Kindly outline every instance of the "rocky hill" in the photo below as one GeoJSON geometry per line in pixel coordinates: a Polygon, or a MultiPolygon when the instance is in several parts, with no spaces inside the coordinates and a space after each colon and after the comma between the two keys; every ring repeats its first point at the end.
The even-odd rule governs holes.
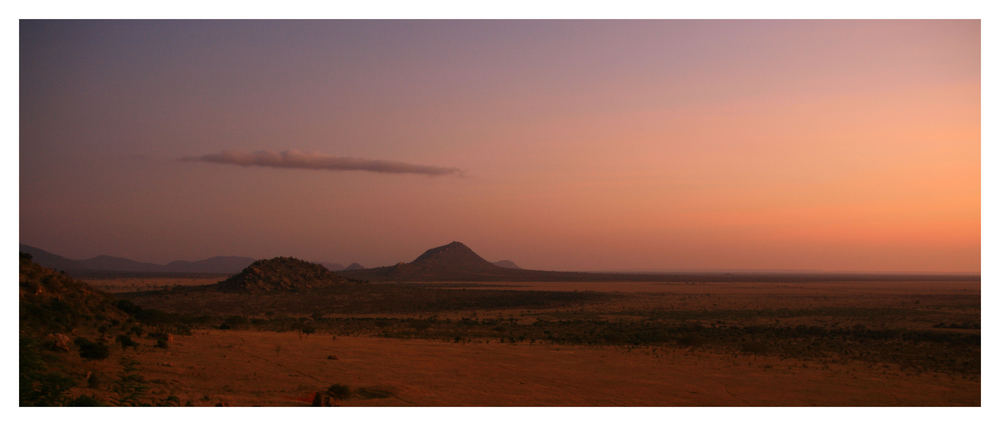
{"type": "Polygon", "coordinates": [[[292,292],[327,286],[347,284],[348,280],[330,271],[321,265],[290,257],[276,257],[269,259],[256,261],[237,274],[215,285],[216,289],[223,291],[259,293],[286,292],[292,292]]]}
{"type": "Polygon", "coordinates": [[[446,245],[427,250],[412,262],[406,265],[405,269],[415,272],[420,271],[467,271],[472,272],[493,271],[498,267],[485,260],[464,244],[456,240],[446,245]]]}
{"type": "Polygon", "coordinates": [[[94,289],[84,282],[76,280],[64,274],[42,266],[34,262],[31,255],[22,253],[20,257],[20,328],[22,333],[69,333],[77,331],[89,332],[100,329],[108,329],[129,319],[129,315],[118,308],[115,299],[104,293],[94,289]]]}
{"type": "Polygon", "coordinates": [[[430,249],[426,251],[410,263],[400,263],[392,266],[348,271],[344,271],[345,275],[354,278],[359,278],[379,280],[422,281],[435,281],[481,279],[503,276],[508,269],[497,266],[481,257],[463,243],[455,241],[448,244],[430,249]]]}
{"type": "Polygon", "coordinates": [[[21,252],[19,282],[19,406],[92,405],[99,402],[93,395],[108,394],[108,376],[98,377],[94,363],[99,363],[118,351],[115,342],[132,347],[138,346],[134,340],[145,332],[141,324],[112,297],[66,275],[35,263],[30,254],[21,252]]]}

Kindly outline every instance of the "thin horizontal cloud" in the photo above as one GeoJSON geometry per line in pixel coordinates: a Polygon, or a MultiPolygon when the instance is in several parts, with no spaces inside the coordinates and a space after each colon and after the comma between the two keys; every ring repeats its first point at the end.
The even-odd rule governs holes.
{"type": "Polygon", "coordinates": [[[429,176],[462,175],[462,171],[458,168],[424,165],[393,161],[378,160],[335,156],[291,150],[279,152],[266,151],[244,152],[227,150],[217,153],[196,156],[182,157],[180,161],[192,161],[236,165],[246,167],[263,167],[295,169],[343,171],[365,171],[379,173],[402,174],[416,174],[429,176]]]}

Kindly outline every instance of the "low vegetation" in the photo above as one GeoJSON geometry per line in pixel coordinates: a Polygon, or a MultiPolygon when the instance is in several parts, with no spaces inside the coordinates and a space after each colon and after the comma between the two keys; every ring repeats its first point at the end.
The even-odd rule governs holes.
{"type": "MultiPolygon", "coordinates": [[[[171,351],[173,335],[190,335],[195,329],[254,330],[298,333],[302,340],[328,336],[370,336],[401,339],[430,339],[454,343],[483,342],[523,345],[546,344],[604,346],[627,350],[638,348],[708,351],[745,359],[764,357],[827,362],[860,361],[877,366],[897,366],[912,372],[935,372],[978,379],[981,369],[980,303],[978,294],[819,295],[808,293],[772,301],[759,295],[719,297],[679,288],[678,293],[634,293],[515,290],[469,284],[378,284],[351,282],[297,288],[293,291],[243,292],[209,286],[120,294],[116,300],[60,273],[38,267],[22,256],[21,281],[20,405],[80,405],[175,406],[183,403],[144,378],[136,359],[143,353],[171,351]],[[119,366],[102,374],[91,374],[90,365],[119,366]]],[[[334,385],[315,393],[314,405],[332,405],[337,401],[394,398],[394,388],[334,385]]],[[[265,356],[283,356],[279,346],[265,356]]]]}
{"type": "Polygon", "coordinates": [[[294,331],[305,321],[323,332],[338,335],[365,335],[394,338],[413,338],[434,339],[455,342],[488,341],[516,344],[547,343],[633,347],[665,346],[711,350],[740,354],[771,355],[787,358],[818,360],[850,360],[892,364],[915,370],[978,375],[980,371],[980,335],[974,334],[898,329],[869,329],[863,326],[832,328],[809,326],[724,326],[680,325],[643,321],[573,320],[521,322],[514,319],[480,319],[464,318],[460,320],[425,318],[333,318],[317,320],[285,319],[257,319],[246,322],[244,328],[277,331],[294,331]]]}
{"type": "Polygon", "coordinates": [[[259,315],[264,313],[321,315],[336,314],[404,314],[467,310],[492,310],[522,308],[572,307],[583,304],[617,299],[621,296],[608,293],[582,292],[448,289],[414,284],[345,284],[286,293],[262,294],[215,291],[206,287],[194,288],[188,287],[162,291],[120,294],[126,311],[133,312],[141,321],[158,320],[151,316],[177,314],[197,316],[210,311],[213,315],[238,316],[259,315]],[[145,312],[133,310],[136,305],[159,310],[145,312]]]}
{"type": "Polygon", "coordinates": [[[854,323],[883,314],[898,315],[896,310],[859,309],[777,311],[724,310],[716,312],[644,312],[630,311],[613,319],[605,319],[609,315],[576,311],[546,311],[542,313],[528,313],[517,317],[455,318],[432,316],[409,317],[389,316],[363,317],[327,317],[322,315],[296,316],[274,314],[251,316],[191,316],[157,313],[147,315],[165,322],[151,322],[146,325],[167,328],[196,327],[241,330],[256,330],[341,335],[431,339],[455,342],[489,341],[513,344],[545,343],[634,347],[662,346],[726,352],[741,355],[771,355],[786,358],[817,360],[852,360],[895,365],[918,371],[934,371],[974,376],[980,374],[981,354],[980,334],[929,326],[923,329],[901,328],[873,328],[854,323]],[[802,317],[812,318],[819,314],[835,314],[833,323],[845,323],[839,327],[795,324],[802,317]],[[752,325],[740,325],[740,317],[772,318],[781,316],[781,320],[752,325]]]}
{"type": "Polygon", "coordinates": [[[322,392],[317,392],[314,397],[312,406],[328,406],[335,405],[337,401],[342,401],[350,399],[379,399],[395,397],[396,393],[393,388],[377,386],[373,387],[359,387],[353,389],[347,385],[338,383],[332,385],[322,392]]]}

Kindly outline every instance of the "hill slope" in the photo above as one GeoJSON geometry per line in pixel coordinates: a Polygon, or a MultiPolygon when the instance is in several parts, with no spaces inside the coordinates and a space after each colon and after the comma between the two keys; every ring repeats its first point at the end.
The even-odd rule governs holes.
{"type": "Polygon", "coordinates": [[[122,323],[128,319],[129,315],[116,307],[114,299],[108,295],[92,288],[88,284],[74,279],[64,274],[42,266],[34,262],[31,255],[22,254],[20,258],[20,284],[19,288],[20,310],[20,329],[22,334],[30,334],[64,332],[88,332],[122,323]]]}
{"type": "Polygon", "coordinates": [[[103,385],[96,379],[95,364],[117,350],[111,343],[112,336],[134,345],[132,338],[143,333],[143,329],[132,315],[122,310],[114,299],[82,282],[33,262],[31,254],[21,253],[19,281],[19,406],[34,406],[86,405],[98,402],[92,397],[87,398],[82,395],[107,394],[109,385],[103,385]]]}
{"type": "Polygon", "coordinates": [[[19,252],[30,255],[32,261],[37,264],[44,267],[64,271],[79,270],[83,268],[78,261],[54,254],[41,249],[23,244],[19,244],[19,252]]]}

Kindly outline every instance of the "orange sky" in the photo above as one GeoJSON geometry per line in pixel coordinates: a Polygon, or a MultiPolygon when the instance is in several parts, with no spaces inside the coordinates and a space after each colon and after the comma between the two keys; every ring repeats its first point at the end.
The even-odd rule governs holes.
{"type": "Polygon", "coordinates": [[[292,255],[319,261],[358,262],[373,266],[411,260],[426,248],[460,239],[489,260],[508,258],[527,268],[580,270],[775,270],[980,272],[980,44],[979,21],[493,21],[203,22],[21,22],[21,242],[75,258],[107,253],[155,262],[223,255],[292,255]],[[297,150],[319,158],[350,157],[461,169],[462,173],[437,176],[386,172],[375,165],[360,171],[243,166],[196,160],[216,153],[297,150]]]}

